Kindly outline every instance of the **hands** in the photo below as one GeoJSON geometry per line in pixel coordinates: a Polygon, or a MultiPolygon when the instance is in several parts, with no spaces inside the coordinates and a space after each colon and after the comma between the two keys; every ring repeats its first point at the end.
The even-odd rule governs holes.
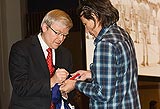
{"type": "Polygon", "coordinates": [[[66,80],[66,79],[69,74],[65,69],[62,69],[58,68],[53,76],[50,80],[50,84],[52,88],[56,83],[61,84],[62,84],[62,82],[66,80]]]}
{"type": "Polygon", "coordinates": [[[88,70],[78,70],[78,71],[74,73],[74,75],[79,73],[80,74],[80,78],[79,78],[76,80],[85,81],[87,79],[91,79],[91,72],[88,70]]]}
{"type": "Polygon", "coordinates": [[[68,79],[65,81],[64,81],[60,87],[61,93],[68,93],[72,91],[75,87],[76,80],[72,80],[68,79]]]}
{"type": "Polygon", "coordinates": [[[80,74],[80,76],[79,77],[74,79],[75,80],[69,79],[65,80],[60,87],[61,92],[64,93],[68,93],[72,91],[75,87],[75,85],[76,81],[80,80],[81,81],[85,81],[87,79],[91,79],[91,73],[88,69],[88,71],[84,70],[79,70],[73,74],[72,73],[72,77],[78,74],[80,74]]]}
{"type": "Polygon", "coordinates": [[[52,87],[57,83],[61,84],[60,89],[63,94],[69,93],[71,91],[75,88],[75,84],[77,80],[80,81],[85,81],[87,79],[91,79],[91,73],[88,69],[87,71],[85,70],[79,70],[72,74],[71,74],[73,78],[74,76],[79,74],[78,78],[71,79],[67,79],[66,81],[66,79],[69,74],[65,69],[57,69],[54,75],[50,80],[51,87],[52,87]]]}

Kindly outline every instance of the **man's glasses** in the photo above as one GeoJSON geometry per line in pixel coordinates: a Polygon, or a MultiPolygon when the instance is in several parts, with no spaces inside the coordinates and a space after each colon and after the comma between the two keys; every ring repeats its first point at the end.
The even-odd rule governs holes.
{"type": "Polygon", "coordinates": [[[55,34],[59,36],[63,36],[63,38],[68,38],[69,37],[68,33],[67,35],[65,35],[62,33],[55,31],[51,26],[47,25],[55,34]]]}

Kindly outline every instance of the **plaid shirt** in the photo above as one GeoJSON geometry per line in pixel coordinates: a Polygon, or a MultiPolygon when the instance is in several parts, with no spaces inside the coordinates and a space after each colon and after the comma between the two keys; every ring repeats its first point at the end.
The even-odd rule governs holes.
{"type": "Polygon", "coordinates": [[[90,103],[89,105],[90,109],[141,109],[138,90],[137,85],[138,72],[137,63],[134,45],[132,40],[128,33],[126,32],[121,28],[115,24],[114,24],[110,26],[110,27],[102,29],[97,37],[94,41],[95,46],[94,53],[93,63],[91,65],[90,69],[92,73],[92,82],[90,83],[79,81],[76,84],[76,89],[77,89],[82,92],[90,98],[90,103]]]}

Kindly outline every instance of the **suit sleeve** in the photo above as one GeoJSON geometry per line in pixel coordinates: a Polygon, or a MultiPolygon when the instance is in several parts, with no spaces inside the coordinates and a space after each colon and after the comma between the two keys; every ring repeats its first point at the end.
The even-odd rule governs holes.
{"type": "Polygon", "coordinates": [[[18,94],[17,95],[26,97],[29,96],[39,96],[37,97],[44,96],[50,96],[50,89],[49,82],[49,78],[46,78],[42,75],[41,74],[40,69],[42,68],[36,68],[40,70],[39,71],[32,67],[36,67],[37,66],[33,66],[35,62],[32,62],[31,57],[29,53],[30,52],[25,49],[27,48],[21,45],[23,44],[14,44],[11,49],[9,59],[9,70],[10,78],[14,93],[18,94]],[[36,74],[38,74],[37,76],[36,78],[36,74]]]}

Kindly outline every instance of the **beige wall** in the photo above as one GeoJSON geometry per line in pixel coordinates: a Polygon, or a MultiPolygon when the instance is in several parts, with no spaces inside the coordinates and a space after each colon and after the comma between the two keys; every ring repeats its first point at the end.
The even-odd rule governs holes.
{"type": "Polygon", "coordinates": [[[8,73],[8,56],[10,49],[11,45],[16,41],[20,39],[21,39],[22,34],[21,31],[21,19],[20,15],[21,11],[20,6],[20,0],[0,0],[0,81],[1,79],[0,86],[0,109],[8,109],[8,105],[10,97],[10,93],[12,89],[11,88],[8,73]]]}

